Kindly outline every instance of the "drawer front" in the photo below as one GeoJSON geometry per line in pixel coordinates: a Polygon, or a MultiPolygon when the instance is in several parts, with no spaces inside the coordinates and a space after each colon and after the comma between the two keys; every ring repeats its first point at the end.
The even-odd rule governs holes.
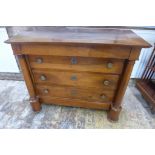
{"type": "Polygon", "coordinates": [[[78,99],[62,98],[56,97],[42,96],[44,97],[40,97],[39,99],[41,103],[52,104],[60,105],[69,106],[78,107],[89,108],[96,109],[109,110],[110,108],[111,102],[101,102],[95,101],[95,102],[83,100],[78,99]]]}
{"type": "Polygon", "coordinates": [[[117,75],[110,75],[99,73],[94,73],[76,72],[72,72],[66,71],[68,72],[60,71],[50,71],[36,70],[31,71],[33,72],[34,81],[35,83],[50,84],[54,84],[68,86],[74,86],[82,88],[87,88],[100,89],[98,88],[105,89],[114,90],[116,89],[119,78],[119,76],[117,75]]]}
{"type": "Polygon", "coordinates": [[[104,46],[90,45],[65,45],[59,44],[55,45],[43,44],[38,45],[34,44],[23,44],[21,48],[22,54],[35,55],[44,55],[63,56],[78,56],[85,57],[108,58],[112,58],[125,59],[129,58],[130,53],[131,49],[130,47],[118,46],[102,45],[104,46]]]}
{"type": "Polygon", "coordinates": [[[97,72],[106,73],[121,74],[124,62],[125,61],[119,60],[110,59],[96,58],[79,57],[73,56],[74,57],[66,56],[39,56],[31,55],[33,56],[28,56],[28,59],[30,63],[31,68],[38,69],[57,69],[62,70],[80,71],[97,72]]]}
{"type": "Polygon", "coordinates": [[[112,102],[114,95],[114,91],[100,90],[96,91],[93,89],[82,89],[74,87],[66,87],[53,85],[49,86],[43,85],[37,85],[36,87],[36,91],[39,96],[42,97],[57,97],[64,98],[77,99],[91,101],[109,102],[112,102]]]}

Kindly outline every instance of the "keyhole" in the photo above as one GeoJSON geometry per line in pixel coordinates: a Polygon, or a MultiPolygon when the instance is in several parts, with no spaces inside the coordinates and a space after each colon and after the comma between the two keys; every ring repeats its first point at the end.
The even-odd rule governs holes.
{"type": "Polygon", "coordinates": [[[71,64],[77,64],[77,58],[76,57],[72,57],[71,60],[71,64]]]}
{"type": "Polygon", "coordinates": [[[78,80],[77,79],[77,76],[76,75],[72,75],[70,79],[74,81],[78,80]]]}

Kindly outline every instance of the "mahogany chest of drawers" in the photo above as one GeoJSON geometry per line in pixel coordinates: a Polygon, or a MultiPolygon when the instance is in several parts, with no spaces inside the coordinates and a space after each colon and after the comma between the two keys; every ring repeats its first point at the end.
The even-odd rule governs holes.
{"type": "Polygon", "coordinates": [[[71,29],[60,31],[50,31],[24,32],[7,40],[6,43],[11,43],[14,53],[18,58],[19,62],[30,96],[30,102],[34,111],[40,111],[42,103],[70,106],[107,110],[109,119],[114,121],[118,120],[121,109],[121,102],[125,92],[135,60],[138,59],[141,49],[151,47],[148,43],[138,36],[133,32],[129,30],[106,29],[82,28],[77,29],[71,29]]]}

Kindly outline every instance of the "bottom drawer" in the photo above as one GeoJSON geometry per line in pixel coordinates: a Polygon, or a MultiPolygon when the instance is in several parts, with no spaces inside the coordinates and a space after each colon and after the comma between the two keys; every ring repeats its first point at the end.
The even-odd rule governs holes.
{"type": "Polygon", "coordinates": [[[96,109],[109,110],[110,108],[111,102],[97,102],[97,101],[95,102],[85,101],[77,99],[61,98],[55,97],[43,96],[45,97],[40,97],[40,99],[39,99],[42,104],[44,103],[45,104],[51,104],[60,105],[67,106],[78,107],[87,108],[96,109]]]}
{"type": "Polygon", "coordinates": [[[41,97],[57,97],[64,98],[77,99],[89,101],[109,102],[112,102],[114,95],[114,91],[99,89],[100,90],[88,89],[83,89],[75,87],[68,87],[53,85],[49,86],[43,85],[36,85],[36,90],[37,94],[41,97]]]}

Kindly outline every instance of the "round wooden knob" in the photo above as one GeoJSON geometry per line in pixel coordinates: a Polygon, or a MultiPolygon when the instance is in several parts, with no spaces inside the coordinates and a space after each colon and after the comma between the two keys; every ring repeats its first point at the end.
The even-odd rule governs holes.
{"type": "Polygon", "coordinates": [[[48,89],[44,89],[43,91],[46,95],[47,93],[48,95],[49,91],[48,89]]]}
{"type": "Polygon", "coordinates": [[[106,86],[108,86],[110,83],[110,81],[106,80],[102,83],[106,86]]]}
{"type": "Polygon", "coordinates": [[[41,64],[43,61],[43,59],[41,58],[37,58],[36,61],[37,63],[41,64]]]}
{"type": "Polygon", "coordinates": [[[45,81],[47,79],[45,75],[41,75],[40,78],[40,80],[45,81]]]}
{"type": "Polygon", "coordinates": [[[102,99],[106,99],[106,97],[103,93],[101,96],[102,99]]]}
{"type": "Polygon", "coordinates": [[[107,68],[111,69],[113,67],[113,63],[108,62],[110,63],[107,64],[107,68]]]}

